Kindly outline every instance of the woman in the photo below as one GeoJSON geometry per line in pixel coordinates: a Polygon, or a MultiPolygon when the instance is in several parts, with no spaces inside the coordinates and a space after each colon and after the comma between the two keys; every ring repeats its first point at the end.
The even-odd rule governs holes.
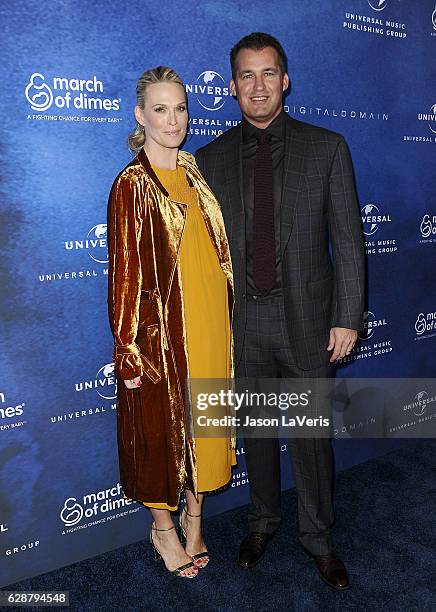
{"type": "Polygon", "coordinates": [[[168,569],[181,577],[194,578],[210,559],[201,534],[201,512],[205,492],[219,489],[230,480],[232,465],[236,464],[233,436],[217,438],[194,438],[192,434],[192,412],[184,392],[186,379],[230,379],[233,373],[231,323],[234,296],[230,254],[220,207],[200,173],[191,154],[179,150],[188,126],[187,100],[183,83],[174,71],[164,66],[144,72],[137,82],[136,128],[129,138],[130,149],[137,154],[115,180],[110,194],[108,211],[109,279],[109,315],[115,343],[114,359],[117,376],[125,382],[118,385],[117,426],[121,484],[127,497],[141,502],[150,508],[153,518],[150,541],[168,569]],[[177,509],[183,492],[187,502],[179,518],[181,530],[186,539],[185,550],[178,539],[170,512],[177,509]]]}

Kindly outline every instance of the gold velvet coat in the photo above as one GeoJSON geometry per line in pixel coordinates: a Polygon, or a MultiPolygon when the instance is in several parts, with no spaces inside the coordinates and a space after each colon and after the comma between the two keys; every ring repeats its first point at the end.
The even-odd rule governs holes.
{"type": "MultiPolygon", "coordinates": [[[[114,181],[109,198],[108,213],[109,286],[108,291],[109,318],[114,339],[114,361],[118,382],[117,419],[118,448],[121,483],[125,496],[139,501],[177,506],[182,492],[187,485],[197,495],[197,474],[195,440],[190,437],[192,415],[185,397],[185,383],[189,369],[183,308],[183,294],[178,256],[186,218],[186,205],[172,200],[152,169],[145,153],[142,149],[114,181]],[[127,388],[122,380],[141,376],[142,387],[132,390],[127,388]]],[[[200,209],[223,271],[227,279],[230,322],[232,321],[234,294],[230,253],[220,206],[199,171],[193,156],[180,150],[177,162],[185,168],[188,180],[197,191],[200,209]]],[[[233,375],[233,340],[231,350],[231,370],[233,375]]]]}

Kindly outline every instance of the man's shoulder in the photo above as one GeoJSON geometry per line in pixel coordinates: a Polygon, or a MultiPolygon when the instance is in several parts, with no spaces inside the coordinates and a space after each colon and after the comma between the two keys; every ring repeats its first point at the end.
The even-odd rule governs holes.
{"type": "Polygon", "coordinates": [[[326,128],[309,123],[298,120],[288,116],[288,121],[292,128],[302,137],[312,141],[315,140],[338,143],[339,141],[344,139],[342,134],[326,128]]]}
{"type": "Polygon", "coordinates": [[[240,134],[240,125],[239,125],[233,127],[219,135],[219,136],[209,143],[204,146],[199,148],[196,152],[196,155],[205,156],[221,153],[220,152],[227,150],[227,148],[233,145],[235,140],[239,138],[240,134]]]}

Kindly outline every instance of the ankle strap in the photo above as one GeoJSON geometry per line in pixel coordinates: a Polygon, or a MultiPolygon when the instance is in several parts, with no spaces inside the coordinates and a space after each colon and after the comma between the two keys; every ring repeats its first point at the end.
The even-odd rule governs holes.
{"type": "Polygon", "coordinates": [[[162,532],[169,531],[173,529],[175,529],[175,528],[174,524],[172,527],[164,529],[161,529],[156,527],[154,521],[151,526],[151,527],[153,530],[162,532]]]}
{"type": "Polygon", "coordinates": [[[203,516],[201,514],[197,515],[190,514],[187,510],[185,505],[183,509],[186,514],[191,517],[199,517],[203,516]]]}

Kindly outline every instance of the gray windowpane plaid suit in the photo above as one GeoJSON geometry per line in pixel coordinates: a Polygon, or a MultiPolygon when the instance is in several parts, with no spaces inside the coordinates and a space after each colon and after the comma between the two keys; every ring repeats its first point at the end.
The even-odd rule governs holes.
{"type": "MultiPolygon", "coordinates": [[[[328,346],[330,327],[342,327],[359,330],[363,322],[365,278],[365,262],[362,232],[351,161],[347,146],[342,136],[331,131],[304,123],[286,116],[282,198],[280,218],[280,245],[283,296],[280,300],[253,304],[246,296],[246,268],[245,215],[242,184],[241,125],[236,126],[196,152],[196,162],[221,205],[231,252],[235,285],[234,331],[236,375],[240,377],[322,377],[330,375],[328,346]]],[[[290,444],[299,504],[300,541],[312,554],[326,554],[331,551],[330,530],[333,520],[331,486],[333,469],[330,439],[294,439],[290,444]]],[[[249,516],[250,527],[253,531],[274,532],[280,521],[280,484],[278,440],[246,439],[245,447],[253,509],[249,516]]]]}

